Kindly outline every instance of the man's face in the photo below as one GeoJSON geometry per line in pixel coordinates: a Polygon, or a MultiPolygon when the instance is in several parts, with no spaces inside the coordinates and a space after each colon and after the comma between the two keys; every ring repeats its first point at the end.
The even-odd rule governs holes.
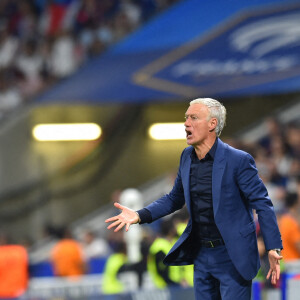
{"type": "Polygon", "coordinates": [[[187,110],[185,116],[186,120],[184,124],[186,133],[187,144],[194,146],[201,144],[208,136],[212,128],[211,125],[211,120],[208,120],[209,112],[208,108],[202,104],[191,104],[187,110]]]}

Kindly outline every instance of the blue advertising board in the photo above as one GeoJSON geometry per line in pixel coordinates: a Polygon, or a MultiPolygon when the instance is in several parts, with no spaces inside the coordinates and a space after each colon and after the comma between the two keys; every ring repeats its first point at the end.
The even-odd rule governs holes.
{"type": "Polygon", "coordinates": [[[36,101],[43,102],[55,101],[71,102],[138,102],[180,100],[184,98],[207,97],[226,97],[256,94],[272,94],[300,91],[300,1],[276,0],[197,0],[186,0],[179,3],[130,36],[125,40],[83,67],[75,74],[57,85],[39,97],[36,101]]]}

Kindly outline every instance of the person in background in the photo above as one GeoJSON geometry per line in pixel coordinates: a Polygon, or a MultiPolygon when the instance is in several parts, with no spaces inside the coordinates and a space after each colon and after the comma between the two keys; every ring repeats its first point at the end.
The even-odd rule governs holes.
{"type": "Polygon", "coordinates": [[[167,220],[164,220],[161,224],[159,235],[154,241],[150,247],[148,257],[148,265],[147,263],[149,273],[156,287],[160,289],[164,288],[168,286],[179,286],[180,276],[180,270],[178,266],[166,266],[163,262],[164,258],[172,247],[175,241],[176,231],[172,218],[167,220]]]}
{"type": "MultiPolygon", "coordinates": [[[[172,218],[174,222],[176,230],[176,237],[174,243],[175,245],[175,243],[182,234],[184,231],[188,223],[189,217],[188,211],[187,211],[186,207],[180,211],[172,216],[172,218]]],[[[187,287],[191,287],[193,286],[194,274],[194,268],[193,264],[189,264],[191,265],[177,266],[181,269],[179,270],[180,276],[180,282],[182,286],[187,287]]]]}
{"type": "Polygon", "coordinates": [[[300,259],[300,234],[299,211],[299,202],[297,193],[288,193],[285,200],[285,206],[287,210],[279,219],[279,227],[282,235],[283,245],[283,254],[285,262],[288,262],[294,260],[300,259]]]}
{"type": "Polygon", "coordinates": [[[126,253],[126,245],[124,241],[120,240],[115,245],[115,252],[110,255],[106,262],[103,274],[102,289],[103,294],[107,295],[118,294],[124,292],[125,288],[123,284],[118,277],[121,272],[126,270],[126,264],[128,260],[126,253]]]}
{"type": "Polygon", "coordinates": [[[86,274],[95,274],[100,273],[105,263],[107,258],[111,253],[111,248],[110,248],[107,240],[96,235],[96,233],[89,229],[86,229],[83,233],[81,240],[86,268],[86,274]]]}
{"type": "Polygon", "coordinates": [[[29,279],[28,264],[29,264],[27,251],[25,247],[21,245],[18,245],[13,243],[9,243],[8,239],[6,235],[0,232],[0,299],[11,299],[15,298],[20,297],[26,292],[28,285],[29,279]]]}
{"type": "Polygon", "coordinates": [[[253,157],[248,153],[234,148],[223,142],[219,137],[225,124],[226,116],[226,109],[219,101],[209,98],[200,98],[192,101],[185,114],[185,128],[188,147],[182,151],[178,173],[172,191],[141,210],[135,211],[116,203],[114,205],[122,211],[119,215],[107,219],[106,222],[112,222],[107,229],[115,227],[114,232],[118,231],[124,227],[128,231],[131,224],[142,223],[150,223],[182,208],[186,203],[190,216],[187,227],[163,261],[167,265],[183,265],[194,264],[194,287],[196,299],[218,299],[229,300],[236,299],[251,300],[252,279],[256,276],[260,266],[253,210],[258,214],[258,218],[268,256],[270,267],[267,276],[274,285],[279,280],[282,243],[276,217],[271,200],[262,181],[259,177],[253,157]]]}
{"type": "Polygon", "coordinates": [[[60,239],[54,246],[51,252],[51,260],[53,268],[54,275],[66,277],[71,276],[79,276],[85,274],[85,265],[82,247],[78,241],[73,238],[71,233],[68,228],[64,228],[60,235],[60,239]]]}
{"type": "Polygon", "coordinates": [[[87,230],[84,232],[83,241],[83,250],[85,259],[88,261],[94,258],[105,257],[107,257],[110,253],[110,249],[108,243],[105,239],[99,237],[91,230],[87,230]]]}

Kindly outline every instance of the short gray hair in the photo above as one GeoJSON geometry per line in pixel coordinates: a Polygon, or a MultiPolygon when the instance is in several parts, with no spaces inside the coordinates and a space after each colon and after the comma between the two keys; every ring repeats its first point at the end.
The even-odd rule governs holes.
{"type": "Polygon", "coordinates": [[[215,118],[217,119],[218,123],[215,129],[216,135],[220,136],[223,129],[225,125],[226,119],[226,108],[218,101],[214,99],[210,98],[198,98],[192,101],[191,100],[190,105],[195,104],[202,104],[208,107],[209,113],[208,119],[215,118]]]}

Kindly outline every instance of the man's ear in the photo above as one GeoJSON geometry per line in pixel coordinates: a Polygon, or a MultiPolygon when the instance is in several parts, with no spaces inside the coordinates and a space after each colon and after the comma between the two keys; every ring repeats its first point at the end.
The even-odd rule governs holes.
{"type": "Polygon", "coordinates": [[[217,119],[216,118],[212,118],[210,121],[209,126],[209,131],[212,132],[214,131],[218,123],[217,119]]]}

